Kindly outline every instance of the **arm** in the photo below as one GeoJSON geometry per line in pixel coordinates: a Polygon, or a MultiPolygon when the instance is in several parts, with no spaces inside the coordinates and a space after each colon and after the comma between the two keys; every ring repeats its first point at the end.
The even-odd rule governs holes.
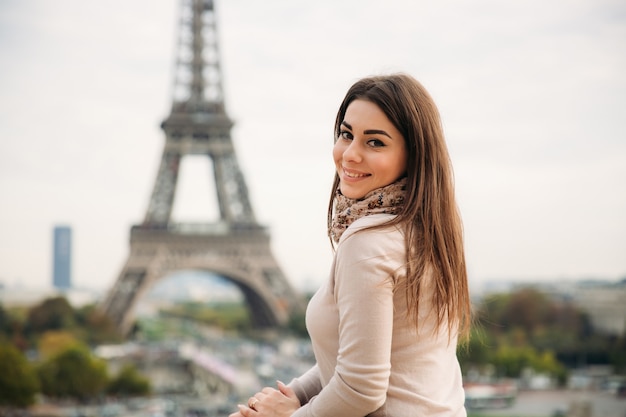
{"type": "Polygon", "coordinates": [[[301,406],[307,403],[321,391],[321,382],[319,376],[319,370],[316,364],[314,366],[301,376],[292,380],[288,385],[295,393],[299,399],[301,406]]]}
{"type": "Polygon", "coordinates": [[[356,416],[361,417],[375,411],[385,403],[390,371],[391,342],[393,327],[393,278],[400,266],[398,260],[403,258],[403,242],[398,233],[386,233],[382,231],[364,231],[347,237],[337,248],[334,276],[335,280],[334,297],[339,310],[339,351],[334,375],[318,395],[294,413],[292,417],[340,415],[344,417],[356,416]]]}

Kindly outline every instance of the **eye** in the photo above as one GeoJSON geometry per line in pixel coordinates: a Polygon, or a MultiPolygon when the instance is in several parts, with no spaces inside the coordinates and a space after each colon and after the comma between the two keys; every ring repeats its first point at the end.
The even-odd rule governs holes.
{"type": "Polygon", "coordinates": [[[385,144],[382,140],[376,139],[372,139],[368,141],[367,144],[372,147],[384,147],[385,145],[385,144]]]}
{"type": "Polygon", "coordinates": [[[339,136],[343,139],[348,140],[352,140],[353,138],[352,133],[346,130],[342,130],[341,132],[340,130],[339,136]]]}

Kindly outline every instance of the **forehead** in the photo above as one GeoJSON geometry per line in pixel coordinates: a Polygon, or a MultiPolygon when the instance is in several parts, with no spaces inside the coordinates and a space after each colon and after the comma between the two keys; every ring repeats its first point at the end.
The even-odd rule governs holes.
{"type": "Polygon", "coordinates": [[[390,122],[383,111],[382,111],[378,105],[370,101],[361,99],[356,99],[351,102],[346,109],[344,116],[344,120],[349,119],[363,120],[374,119],[372,120],[384,119],[388,122],[390,122]]]}
{"type": "Polygon", "coordinates": [[[371,129],[382,129],[391,134],[401,135],[394,125],[378,105],[370,101],[361,99],[356,99],[349,104],[343,118],[343,122],[347,123],[354,129],[364,130],[371,129]]]}

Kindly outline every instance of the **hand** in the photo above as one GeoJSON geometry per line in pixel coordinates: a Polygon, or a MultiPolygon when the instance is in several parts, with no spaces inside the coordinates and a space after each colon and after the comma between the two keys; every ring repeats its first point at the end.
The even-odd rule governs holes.
{"type": "Polygon", "coordinates": [[[279,381],[277,383],[278,390],[268,387],[264,388],[261,392],[256,393],[251,399],[255,398],[259,401],[253,401],[254,408],[242,405],[238,405],[239,411],[230,415],[229,417],[288,417],[300,407],[299,400],[291,388],[279,381]]]}

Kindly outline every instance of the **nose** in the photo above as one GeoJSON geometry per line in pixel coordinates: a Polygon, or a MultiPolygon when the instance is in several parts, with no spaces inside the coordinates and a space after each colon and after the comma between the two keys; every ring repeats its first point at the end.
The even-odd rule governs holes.
{"type": "Polygon", "coordinates": [[[343,160],[347,162],[360,162],[362,158],[358,144],[356,140],[352,140],[349,144],[344,150],[342,157],[343,160]]]}

